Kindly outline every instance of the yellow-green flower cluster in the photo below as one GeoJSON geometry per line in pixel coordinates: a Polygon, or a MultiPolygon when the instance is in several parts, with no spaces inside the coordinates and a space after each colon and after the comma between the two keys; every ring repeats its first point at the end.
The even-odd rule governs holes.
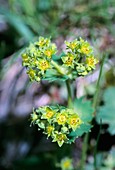
{"type": "Polygon", "coordinates": [[[44,106],[42,107],[37,108],[39,109],[35,109],[31,115],[31,123],[33,124],[37,124],[39,129],[42,129],[45,134],[49,137],[51,136],[53,140],[51,141],[53,142],[57,142],[60,147],[64,144],[62,143],[68,143],[69,138],[69,134],[73,131],[74,131],[78,128],[79,128],[82,123],[82,121],[77,113],[75,113],[72,109],[68,109],[64,107],[60,106],[55,107],[51,106],[44,106]]]}
{"type": "Polygon", "coordinates": [[[89,43],[81,38],[77,39],[71,42],[67,42],[67,41],[65,42],[67,50],[67,53],[62,58],[63,65],[67,67],[68,69],[68,73],[72,73],[72,71],[75,75],[76,76],[84,76],[88,74],[88,73],[94,69],[95,69],[95,65],[99,62],[98,61],[94,56],[93,51],[93,49],[89,43]]]}
{"type": "Polygon", "coordinates": [[[39,37],[38,41],[35,42],[30,44],[22,54],[22,60],[23,66],[25,66],[27,70],[27,74],[28,74],[31,80],[40,82],[40,80],[45,79],[54,80],[53,77],[54,76],[56,81],[58,78],[62,80],[69,79],[74,79],[79,76],[84,76],[86,75],[94,69],[98,61],[94,56],[93,51],[93,49],[89,43],[81,38],[75,40],[71,42],[65,42],[67,51],[61,58],[56,56],[57,48],[55,44],[51,42],[50,38],[39,37]],[[54,59],[55,57],[56,61],[54,59]]]}
{"type": "Polygon", "coordinates": [[[29,76],[31,80],[40,81],[41,79],[44,75],[46,71],[47,70],[51,68],[51,61],[52,57],[57,51],[56,45],[53,43],[51,43],[50,38],[39,37],[39,40],[35,42],[30,44],[22,54],[22,59],[23,67],[24,65],[27,69],[27,73],[29,76]]]}

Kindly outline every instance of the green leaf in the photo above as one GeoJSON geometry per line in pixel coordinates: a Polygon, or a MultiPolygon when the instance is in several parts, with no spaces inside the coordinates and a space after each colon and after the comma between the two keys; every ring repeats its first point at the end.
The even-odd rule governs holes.
{"type": "Polygon", "coordinates": [[[102,119],[102,124],[107,124],[109,125],[108,130],[108,131],[111,135],[115,135],[115,87],[109,87],[109,88],[105,90],[103,97],[104,105],[99,107],[98,113],[96,117],[97,122],[100,123],[100,119],[102,119]]]}
{"type": "Polygon", "coordinates": [[[19,0],[18,2],[22,9],[23,12],[24,10],[24,13],[28,16],[34,16],[35,12],[35,2],[34,4],[33,0],[28,0],[30,1],[26,0],[19,0]]]}
{"type": "Polygon", "coordinates": [[[59,80],[62,81],[66,81],[68,78],[68,76],[64,75],[63,76],[59,75],[59,74],[56,70],[52,69],[48,69],[50,70],[47,70],[44,78],[43,79],[43,80],[47,80],[51,82],[54,81],[58,80],[57,81],[59,80]]]}
{"type": "Polygon", "coordinates": [[[92,126],[89,124],[83,124],[85,123],[81,124],[81,126],[74,131],[72,131],[69,135],[69,143],[74,142],[76,138],[81,136],[85,133],[88,133],[90,130],[92,126]]]}
{"type": "Polygon", "coordinates": [[[92,120],[93,116],[94,109],[92,107],[91,101],[84,101],[84,99],[82,98],[78,98],[80,99],[75,99],[74,102],[74,109],[80,117],[83,122],[86,123],[90,122],[92,120]]]}
{"type": "Polygon", "coordinates": [[[80,99],[75,99],[74,102],[74,110],[80,117],[83,122],[80,126],[80,127],[76,129],[77,130],[71,132],[69,136],[69,143],[74,142],[74,141],[77,137],[81,136],[85,133],[88,133],[90,130],[92,126],[90,126],[92,125],[88,123],[92,120],[93,116],[94,109],[92,108],[91,103],[90,101],[84,101],[83,98],[78,98],[80,99]]]}

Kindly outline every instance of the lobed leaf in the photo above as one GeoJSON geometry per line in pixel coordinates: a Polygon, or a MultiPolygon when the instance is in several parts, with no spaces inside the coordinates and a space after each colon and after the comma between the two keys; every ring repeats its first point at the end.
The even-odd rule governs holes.
{"type": "Polygon", "coordinates": [[[109,88],[105,90],[103,97],[104,105],[99,107],[98,113],[96,117],[97,122],[100,123],[100,119],[102,119],[102,124],[107,124],[109,125],[108,130],[108,131],[111,135],[115,135],[115,87],[109,87],[109,88]]]}

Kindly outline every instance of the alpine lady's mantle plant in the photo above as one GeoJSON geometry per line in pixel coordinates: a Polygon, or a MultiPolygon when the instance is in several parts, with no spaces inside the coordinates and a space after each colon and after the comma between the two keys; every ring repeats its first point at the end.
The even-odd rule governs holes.
{"type": "Polygon", "coordinates": [[[57,51],[56,45],[51,42],[50,38],[46,38],[40,37],[38,41],[30,44],[26,49],[22,55],[23,66],[25,66],[27,70],[27,74],[28,74],[31,81],[35,81],[39,82],[42,80],[48,80],[50,81],[61,80],[66,82],[68,93],[68,107],[60,106],[59,105],[53,106],[43,106],[36,109],[33,109],[33,113],[31,115],[31,124],[37,124],[38,128],[43,130],[43,133],[47,135],[47,137],[51,137],[53,142],[57,142],[60,147],[65,143],[69,143],[74,142],[76,138],[89,131],[91,127],[90,122],[93,116],[93,109],[91,106],[91,102],[87,101],[84,102],[83,99],[73,99],[72,96],[70,84],[70,81],[74,81],[77,77],[82,76],[86,76],[90,72],[95,69],[95,65],[97,64],[98,60],[94,57],[93,50],[89,43],[81,38],[75,40],[71,42],[65,42],[66,46],[66,53],[63,53],[59,56],[56,55],[57,51]]]}

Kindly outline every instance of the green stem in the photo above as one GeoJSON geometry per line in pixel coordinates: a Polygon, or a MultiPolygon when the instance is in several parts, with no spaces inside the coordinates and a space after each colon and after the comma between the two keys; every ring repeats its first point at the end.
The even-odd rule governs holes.
{"type": "Polygon", "coordinates": [[[96,110],[98,98],[100,86],[100,82],[102,74],[103,67],[105,59],[107,55],[105,53],[103,56],[101,65],[98,79],[96,87],[96,91],[93,99],[93,106],[95,110],[96,110]]]}
{"type": "Polygon", "coordinates": [[[97,161],[96,157],[97,153],[97,148],[99,141],[99,140],[101,133],[102,124],[102,120],[100,120],[100,127],[99,132],[97,137],[96,144],[94,151],[94,170],[98,170],[97,167],[97,161]]]}
{"type": "Polygon", "coordinates": [[[82,150],[82,153],[80,165],[80,167],[81,165],[80,170],[84,170],[84,169],[86,158],[88,145],[89,133],[86,133],[84,138],[82,150]]]}
{"type": "MultiPolygon", "coordinates": [[[[96,91],[93,99],[93,106],[95,110],[94,115],[95,116],[96,115],[96,111],[97,105],[99,100],[98,99],[100,87],[100,84],[102,73],[103,68],[105,59],[107,56],[108,55],[104,54],[102,59],[102,63],[101,63],[99,75],[96,87],[96,91]]],[[[97,162],[96,158],[97,152],[97,148],[100,136],[101,126],[101,122],[100,124],[100,128],[99,133],[97,137],[97,138],[96,142],[97,140],[96,145],[94,151],[94,169],[97,170],[97,162]]]]}
{"type": "Polygon", "coordinates": [[[64,73],[62,69],[55,61],[51,60],[51,62],[52,64],[61,75],[64,75],[64,73]]]}
{"type": "Polygon", "coordinates": [[[72,108],[73,104],[72,99],[72,93],[70,84],[70,80],[66,80],[66,85],[68,93],[68,107],[71,108],[72,108]]]}

